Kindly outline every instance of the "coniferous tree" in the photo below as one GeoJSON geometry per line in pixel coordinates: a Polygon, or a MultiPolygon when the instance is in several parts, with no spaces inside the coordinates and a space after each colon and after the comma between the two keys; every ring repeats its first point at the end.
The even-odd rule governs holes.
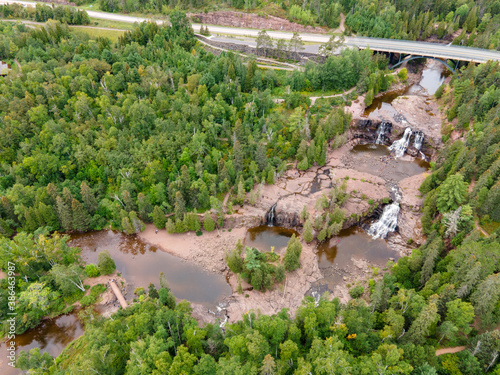
{"type": "Polygon", "coordinates": [[[51,206],[46,205],[42,202],[40,202],[38,208],[38,213],[45,225],[51,228],[51,230],[57,231],[60,227],[60,225],[55,211],[53,207],[51,206]]]}
{"type": "Polygon", "coordinates": [[[432,332],[430,330],[433,324],[439,319],[439,315],[437,313],[437,305],[432,301],[425,306],[417,317],[413,322],[410,327],[407,334],[406,340],[417,345],[422,345],[425,341],[426,337],[432,332]]]}
{"type": "Polygon", "coordinates": [[[314,237],[313,236],[313,227],[310,219],[308,218],[305,223],[304,225],[303,232],[303,236],[304,240],[308,243],[312,241],[314,237]]]}
{"type": "Polygon", "coordinates": [[[236,203],[240,205],[243,205],[245,198],[246,195],[243,182],[243,178],[241,176],[240,178],[237,187],[237,192],[236,203]]]}
{"type": "Polygon", "coordinates": [[[207,211],[204,216],[204,222],[203,226],[205,231],[210,232],[214,230],[215,228],[215,224],[209,211],[207,211]]]}
{"type": "Polygon", "coordinates": [[[82,181],[81,186],[80,184],[81,192],[81,196],[87,210],[91,216],[94,214],[97,209],[98,205],[98,203],[93,192],[92,191],[85,181],[82,181]]]}
{"type": "Polygon", "coordinates": [[[125,233],[130,235],[135,233],[135,230],[128,216],[124,216],[121,221],[121,225],[122,231],[126,232],[125,233]]]}
{"type": "Polygon", "coordinates": [[[150,298],[158,299],[159,297],[158,291],[153,283],[149,283],[148,290],[148,294],[150,298]]]}
{"type": "Polygon", "coordinates": [[[167,221],[167,219],[164,212],[163,211],[159,206],[155,206],[152,215],[153,223],[157,229],[161,229],[165,228],[165,225],[167,221]]]}
{"type": "Polygon", "coordinates": [[[84,232],[88,230],[90,225],[91,217],[81,203],[77,200],[73,198],[72,205],[73,228],[73,229],[79,231],[84,232]]]}
{"type": "Polygon", "coordinates": [[[299,239],[293,234],[288,243],[284,258],[284,266],[287,271],[292,271],[300,267],[300,263],[299,259],[302,251],[302,245],[299,239]]]}
{"type": "Polygon", "coordinates": [[[436,206],[441,213],[447,212],[451,210],[455,210],[461,205],[465,202],[467,194],[467,186],[463,180],[463,176],[458,173],[447,178],[439,188],[437,194],[436,206]]]}
{"type": "Polygon", "coordinates": [[[130,222],[134,231],[134,233],[138,233],[142,232],[145,228],[145,224],[139,219],[136,212],[135,211],[131,211],[129,214],[129,216],[130,222]]]}
{"type": "Polygon", "coordinates": [[[146,221],[146,222],[150,220],[150,216],[153,212],[153,208],[151,204],[151,200],[149,196],[142,193],[139,193],[137,198],[138,202],[138,213],[141,220],[146,221]]]}
{"type": "Polygon", "coordinates": [[[59,196],[57,196],[56,200],[58,217],[62,227],[65,231],[71,231],[73,228],[73,220],[72,213],[70,209],[63,199],[59,196]]]}
{"type": "Polygon", "coordinates": [[[186,213],[185,201],[180,191],[177,191],[175,197],[175,204],[174,209],[175,217],[176,221],[182,221],[184,217],[185,211],[186,213]]]}

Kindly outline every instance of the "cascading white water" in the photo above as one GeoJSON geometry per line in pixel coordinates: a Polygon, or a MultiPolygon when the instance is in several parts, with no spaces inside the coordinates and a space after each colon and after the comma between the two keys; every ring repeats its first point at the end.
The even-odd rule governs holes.
{"type": "Polygon", "coordinates": [[[409,144],[412,133],[411,127],[407,127],[402,138],[393,142],[393,143],[389,148],[389,150],[394,151],[396,157],[401,157],[404,155],[409,144]]]}
{"type": "Polygon", "coordinates": [[[377,138],[375,143],[378,144],[383,144],[385,135],[387,131],[388,123],[384,121],[382,121],[379,125],[377,129],[377,138]]]}
{"type": "Polygon", "coordinates": [[[396,229],[398,220],[398,216],[400,209],[399,200],[400,202],[401,197],[397,189],[393,187],[394,197],[395,198],[393,203],[385,207],[381,216],[378,221],[372,224],[367,233],[375,239],[380,238],[385,238],[388,233],[392,232],[396,229]]]}
{"type": "Polygon", "coordinates": [[[274,226],[275,218],[275,209],[277,205],[277,203],[275,203],[270,209],[268,213],[266,215],[266,224],[269,226],[274,226]]]}
{"type": "Polygon", "coordinates": [[[400,210],[400,206],[398,202],[394,202],[384,208],[383,212],[379,220],[372,224],[368,232],[374,239],[381,238],[385,238],[389,232],[393,232],[396,228],[398,219],[398,215],[400,210]]]}
{"type": "Polygon", "coordinates": [[[417,132],[416,131],[413,145],[419,152],[421,149],[423,144],[424,136],[425,136],[423,132],[417,132]]]}

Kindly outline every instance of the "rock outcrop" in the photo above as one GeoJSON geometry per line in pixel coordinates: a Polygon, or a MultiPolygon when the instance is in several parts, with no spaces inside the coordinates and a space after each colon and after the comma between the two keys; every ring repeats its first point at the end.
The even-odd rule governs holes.
{"type": "Polygon", "coordinates": [[[220,11],[218,12],[189,14],[193,22],[201,23],[211,25],[218,25],[243,28],[274,30],[288,31],[295,32],[324,33],[328,32],[325,29],[317,27],[307,26],[291,22],[285,19],[269,15],[261,16],[255,14],[229,11],[220,11]]]}

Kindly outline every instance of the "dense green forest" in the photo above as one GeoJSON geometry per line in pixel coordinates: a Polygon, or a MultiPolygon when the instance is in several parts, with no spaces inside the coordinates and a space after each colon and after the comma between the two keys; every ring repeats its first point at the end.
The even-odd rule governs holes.
{"type": "MultiPolygon", "coordinates": [[[[95,303],[99,295],[106,290],[106,286],[101,284],[96,285],[85,295],[89,287],[83,284],[85,277],[95,277],[101,274],[111,274],[115,269],[115,264],[107,252],[99,254],[99,265],[89,264],[84,268],[80,256],[80,249],[67,246],[69,236],[62,236],[57,233],[51,236],[46,233],[37,235],[22,233],[12,239],[0,238],[0,267],[7,271],[8,261],[15,265],[15,273],[19,275],[16,279],[15,291],[18,298],[15,308],[16,316],[16,334],[20,334],[40,324],[43,318],[71,312],[74,308],[73,303],[77,301],[84,307],[95,303]]],[[[8,331],[7,318],[12,318],[7,314],[12,311],[9,298],[8,279],[4,277],[1,281],[0,298],[0,318],[2,322],[1,332],[2,338],[8,331]]]]}
{"type": "Polygon", "coordinates": [[[328,141],[347,130],[346,114],[335,109],[326,122],[321,114],[306,118],[307,99],[295,90],[314,89],[344,90],[378,73],[380,59],[371,59],[371,51],[346,50],[341,56],[332,56],[322,65],[288,75],[257,69],[255,61],[244,63],[234,54],[211,55],[197,45],[191,28],[184,15],[172,14],[172,27],[159,27],[154,24],[142,24],[133,31],[125,33],[114,46],[108,39],[88,40],[87,36],[72,32],[63,24],[51,22],[41,29],[27,30],[24,25],[1,24],[0,55],[16,59],[22,64],[22,75],[12,71],[10,75],[0,79],[0,158],[1,162],[0,191],[1,195],[0,232],[7,237],[17,231],[36,232],[40,227],[52,231],[85,231],[109,226],[132,233],[142,230],[143,223],[154,221],[160,229],[165,225],[164,214],[176,213],[171,219],[178,232],[199,227],[187,211],[203,212],[214,207],[222,220],[221,197],[234,185],[239,192],[237,202],[261,182],[273,183],[276,174],[284,169],[287,161],[308,152],[307,164],[324,164],[328,141]],[[285,95],[286,105],[276,105],[272,99],[274,94],[285,95]],[[305,86],[297,82],[310,82],[305,86]]]}
{"type": "Polygon", "coordinates": [[[459,1],[411,2],[397,1],[381,1],[376,5],[368,1],[362,1],[352,4],[352,8],[346,18],[346,24],[349,32],[373,37],[418,40],[424,40],[433,36],[439,39],[452,38],[453,44],[485,48],[498,49],[500,42],[500,4],[499,0],[474,2],[459,1]],[[452,35],[459,30],[461,30],[458,36],[452,35]]]}
{"type": "Polygon", "coordinates": [[[4,5],[0,5],[0,15],[2,18],[9,19],[9,18],[18,19],[30,20],[38,22],[45,22],[51,19],[72,25],[86,25],[90,24],[90,18],[86,11],[76,9],[71,7],[55,6],[50,6],[37,3],[35,7],[25,7],[19,4],[6,4],[4,5]]]}

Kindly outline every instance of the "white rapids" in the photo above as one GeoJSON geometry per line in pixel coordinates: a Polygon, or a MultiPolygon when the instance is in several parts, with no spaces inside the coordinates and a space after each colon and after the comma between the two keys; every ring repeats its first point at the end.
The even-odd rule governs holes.
{"type": "Polygon", "coordinates": [[[406,150],[408,147],[412,133],[412,129],[409,127],[407,127],[402,138],[393,142],[393,144],[388,149],[395,152],[395,157],[401,157],[405,154],[406,150]]]}
{"type": "Polygon", "coordinates": [[[388,123],[384,121],[382,121],[379,125],[377,129],[377,138],[375,143],[378,144],[383,144],[384,142],[385,134],[387,133],[388,123]]]}
{"type": "Polygon", "coordinates": [[[424,133],[422,132],[416,132],[415,135],[413,146],[419,151],[421,150],[423,143],[424,137],[424,133]]]}
{"type": "Polygon", "coordinates": [[[399,202],[401,198],[398,191],[393,188],[393,190],[395,193],[395,201],[391,204],[385,207],[381,216],[378,221],[377,221],[370,226],[368,233],[370,235],[375,239],[380,238],[385,238],[390,232],[394,232],[397,226],[398,222],[398,215],[400,211],[400,206],[399,202]]]}

